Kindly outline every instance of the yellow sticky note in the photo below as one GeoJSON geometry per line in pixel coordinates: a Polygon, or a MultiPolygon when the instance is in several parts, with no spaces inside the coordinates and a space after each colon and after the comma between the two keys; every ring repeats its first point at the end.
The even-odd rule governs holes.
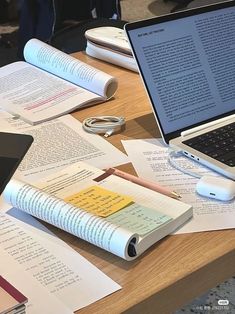
{"type": "Polygon", "coordinates": [[[75,206],[102,217],[107,217],[112,214],[133,203],[133,199],[131,197],[120,194],[103,188],[99,186],[92,186],[79,192],[66,198],[65,201],[75,206]]]}

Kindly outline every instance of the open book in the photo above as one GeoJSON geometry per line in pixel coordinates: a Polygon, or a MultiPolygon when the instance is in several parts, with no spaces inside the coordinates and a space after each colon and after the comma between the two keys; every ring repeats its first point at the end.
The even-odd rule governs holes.
{"type": "Polygon", "coordinates": [[[152,245],[175,230],[192,217],[192,206],[153,191],[113,175],[108,175],[103,171],[84,163],[79,162],[49,177],[35,187],[16,180],[11,180],[8,184],[3,193],[5,200],[13,206],[43,220],[104,249],[120,257],[129,261],[136,258],[152,245]]]}
{"type": "Polygon", "coordinates": [[[10,64],[0,68],[0,105],[3,109],[16,116],[20,117],[27,122],[33,124],[39,123],[72,111],[79,108],[105,101],[113,96],[117,89],[117,80],[113,77],[80,61],[73,57],[36,39],[31,39],[26,44],[24,50],[24,55],[26,62],[21,61],[10,64]]]}

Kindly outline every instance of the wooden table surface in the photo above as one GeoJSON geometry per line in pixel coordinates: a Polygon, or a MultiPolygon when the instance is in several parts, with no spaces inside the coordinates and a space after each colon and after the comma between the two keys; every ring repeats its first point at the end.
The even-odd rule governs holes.
{"type": "MultiPolygon", "coordinates": [[[[179,235],[169,236],[154,245],[141,256],[134,261],[128,262],[71,235],[55,228],[51,227],[56,234],[96,266],[122,286],[122,289],[107,297],[79,311],[79,313],[137,313],[146,314],[151,313],[158,314],[171,313],[198,296],[235,274],[235,230],[214,231],[179,235]]],[[[81,121],[85,118],[95,115],[122,115],[127,119],[126,128],[122,133],[111,136],[108,141],[124,152],[120,139],[135,139],[159,137],[159,133],[142,83],[138,74],[88,57],[83,53],[78,53],[74,56],[118,78],[119,87],[114,99],[108,102],[74,112],[73,116],[81,121]]],[[[118,168],[131,173],[135,173],[131,163],[118,168]]]]}

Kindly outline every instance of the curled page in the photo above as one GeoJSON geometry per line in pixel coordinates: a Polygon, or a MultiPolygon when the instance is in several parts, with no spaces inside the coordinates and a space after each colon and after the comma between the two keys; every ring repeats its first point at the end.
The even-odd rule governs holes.
{"type": "Polygon", "coordinates": [[[105,99],[111,98],[115,93],[117,89],[118,84],[117,79],[104,72],[97,69],[65,53],[37,39],[30,39],[26,44],[24,50],[24,57],[27,62],[68,81],[95,93],[101,96],[105,99]]]}
{"type": "Polygon", "coordinates": [[[3,195],[6,201],[14,207],[51,224],[110,252],[124,259],[129,261],[137,257],[135,246],[138,242],[139,236],[104,219],[73,206],[56,197],[48,194],[39,189],[32,186],[16,180],[11,180],[5,189],[3,195]]]}

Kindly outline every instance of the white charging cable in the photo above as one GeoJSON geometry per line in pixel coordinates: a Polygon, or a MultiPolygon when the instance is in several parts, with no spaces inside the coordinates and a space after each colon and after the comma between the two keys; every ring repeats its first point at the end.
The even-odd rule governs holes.
{"type": "Polygon", "coordinates": [[[184,156],[181,150],[179,151],[175,151],[171,149],[169,149],[168,160],[171,166],[180,171],[186,174],[200,179],[203,176],[199,174],[192,171],[188,169],[182,168],[176,161],[177,158],[184,156]]]}
{"type": "Polygon", "coordinates": [[[123,117],[111,116],[98,116],[96,117],[90,117],[84,120],[82,125],[84,130],[90,133],[103,134],[104,134],[105,137],[109,137],[111,135],[115,132],[122,129],[125,125],[125,120],[123,117]]]}
{"type": "Polygon", "coordinates": [[[222,201],[231,201],[235,196],[235,182],[230,179],[219,176],[207,175],[201,175],[192,171],[188,169],[182,168],[176,161],[177,158],[184,156],[182,151],[169,150],[168,158],[168,162],[175,168],[180,171],[186,174],[194,177],[199,179],[196,185],[196,190],[199,195],[215,199],[222,201]]]}

